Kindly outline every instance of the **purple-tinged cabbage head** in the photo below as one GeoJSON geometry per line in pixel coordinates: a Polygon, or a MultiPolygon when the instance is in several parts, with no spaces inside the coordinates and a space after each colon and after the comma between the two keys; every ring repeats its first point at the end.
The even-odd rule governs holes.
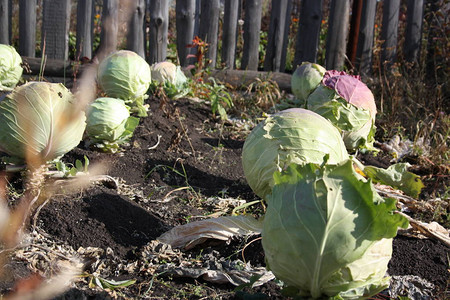
{"type": "Polygon", "coordinates": [[[359,76],[348,75],[344,72],[334,71],[327,71],[324,76],[321,85],[307,98],[307,108],[321,115],[332,122],[342,133],[342,137],[348,150],[353,151],[359,148],[373,149],[374,136],[375,132],[375,117],[377,112],[374,97],[370,89],[361,81],[359,76]]]}
{"type": "Polygon", "coordinates": [[[327,120],[316,113],[309,110],[298,108],[291,108],[272,115],[257,125],[248,136],[243,147],[242,159],[244,172],[248,184],[257,195],[264,199],[272,190],[274,172],[283,170],[291,163],[303,164],[314,163],[320,164],[324,162],[324,157],[329,155],[327,163],[336,164],[348,158],[348,154],[339,131],[327,120]]]}

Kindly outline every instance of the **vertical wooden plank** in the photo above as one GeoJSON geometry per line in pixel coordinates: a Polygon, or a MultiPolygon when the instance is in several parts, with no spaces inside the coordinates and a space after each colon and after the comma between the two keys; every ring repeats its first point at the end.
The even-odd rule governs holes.
{"type": "Polygon", "coordinates": [[[0,44],[10,44],[11,26],[11,20],[9,15],[10,9],[10,0],[0,0],[0,44]]]}
{"type": "Polygon", "coordinates": [[[346,43],[348,32],[349,23],[350,1],[348,0],[332,0],[331,4],[329,20],[329,26],[327,36],[326,52],[325,59],[326,69],[330,70],[335,69],[340,70],[344,65],[345,59],[346,43]]]}
{"type": "Polygon", "coordinates": [[[131,9],[131,14],[130,19],[128,23],[127,42],[127,49],[135,52],[141,56],[141,57],[145,58],[144,35],[144,20],[146,8],[145,0],[133,0],[134,4],[133,2],[131,9]]]}
{"type": "Polygon", "coordinates": [[[358,42],[356,54],[355,64],[357,69],[359,69],[359,73],[363,76],[370,75],[372,70],[373,42],[374,44],[374,32],[375,20],[376,12],[377,0],[365,0],[362,7],[360,28],[358,38],[358,42]]]}
{"type": "Polygon", "coordinates": [[[223,31],[222,50],[222,63],[225,67],[230,69],[234,69],[235,63],[236,50],[237,28],[239,12],[239,0],[225,0],[224,15],[223,31]]]}
{"type": "Polygon", "coordinates": [[[351,68],[355,64],[357,47],[358,40],[360,29],[361,17],[363,4],[363,0],[353,0],[352,10],[350,24],[350,29],[348,42],[347,47],[347,55],[351,68]]]}
{"type": "Polygon", "coordinates": [[[199,37],[208,44],[208,49],[206,53],[206,57],[211,67],[215,69],[216,63],[217,52],[218,30],[219,19],[220,9],[220,0],[201,0],[201,11],[199,33],[199,37]]]}
{"type": "Polygon", "coordinates": [[[19,0],[19,54],[23,56],[35,57],[36,53],[36,3],[37,0],[19,0]]]}
{"type": "Polygon", "coordinates": [[[306,61],[315,63],[317,60],[317,56],[321,23],[322,20],[323,0],[302,0],[299,18],[299,26],[297,34],[296,47],[294,59],[294,67],[297,66],[306,61]]]}
{"type": "Polygon", "coordinates": [[[281,61],[280,66],[281,64],[280,72],[284,72],[286,68],[287,54],[289,38],[290,31],[291,17],[293,5],[293,1],[292,0],[288,0],[288,5],[287,3],[285,22],[284,29],[284,33],[283,44],[281,52],[281,61]]]}
{"type": "Polygon", "coordinates": [[[71,4],[71,0],[44,0],[43,5],[43,15],[41,35],[41,46],[43,50],[43,55],[45,54],[48,58],[55,59],[61,59],[68,60],[68,45],[71,4]],[[45,43],[45,53],[43,46],[45,43]]]}
{"type": "Polygon", "coordinates": [[[383,5],[383,16],[382,23],[381,40],[383,41],[381,51],[381,62],[383,65],[390,66],[396,61],[397,49],[398,26],[399,22],[400,0],[384,0],[383,5]]]}
{"type": "Polygon", "coordinates": [[[277,1],[272,1],[272,7],[270,23],[269,27],[268,40],[266,51],[266,56],[264,62],[264,71],[284,71],[285,66],[281,66],[282,56],[282,52],[284,44],[284,40],[288,38],[285,35],[286,17],[288,5],[289,0],[281,0],[277,1]]]}
{"type": "Polygon", "coordinates": [[[195,8],[196,0],[176,0],[176,20],[177,42],[177,50],[180,63],[181,67],[185,67],[190,64],[195,62],[196,60],[188,59],[186,55],[194,53],[192,48],[187,48],[187,45],[191,44],[194,36],[195,16],[195,8]]]}
{"type": "Polygon", "coordinates": [[[113,52],[117,49],[118,33],[118,26],[119,18],[118,20],[119,6],[119,0],[103,0],[103,4],[101,32],[99,52],[101,56],[107,55],[113,52]]]}
{"type": "Polygon", "coordinates": [[[244,9],[245,13],[244,22],[244,32],[243,36],[244,42],[244,47],[243,51],[242,64],[241,68],[251,70],[257,70],[259,61],[259,54],[260,32],[261,26],[262,4],[262,0],[246,0],[244,3],[244,9]]]}
{"type": "Polygon", "coordinates": [[[412,63],[418,62],[420,53],[423,22],[424,0],[408,0],[407,5],[407,20],[405,38],[404,52],[405,60],[412,63]]]}
{"type": "Polygon", "coordinates": [[[169,21],[169,0],[150,0],[149,10],[150,12],[150,21],[149,52],[149,57],[148,59],[150,64],[166,60],[167,54],[167,41],[169,21]]]}
{"type": "Polygon", "coordinates": [[[76,44],[76,55],[75,59],[79,60],[83,57],[87,58],[92,59],[93,35],[93,22],[94,18],[93,14],[94,8],[94,0],[86,0],[84,1],[78,1],[77,6],[76,44]]]}

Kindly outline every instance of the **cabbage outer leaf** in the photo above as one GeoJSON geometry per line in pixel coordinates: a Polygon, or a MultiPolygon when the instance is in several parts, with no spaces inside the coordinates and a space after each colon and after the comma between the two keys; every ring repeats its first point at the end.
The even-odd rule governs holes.
{"type": "Polygon", "coordinates": [[[424,185],[420,179],[420,176],[417,175],[406,170],[411,166],[407,163],[398,163],[388,167],[387,169],[378,168],[373,166],[365,166],[363,172],[370,178],[375,182],[391,186],[400,190],[401,190],[411,197],[418,197],[424,185]]]}
{"type": "Polygon", "coordinates": [[[78,145],[81,140],[86,126],[84,113],[74,103],[75,99],[70,91],[61,84],[41,82],[30,82],[17,88],[0,103],[0,146],[1,150],[12,156],[25,160],[29,156],[39,156],[44,161],[50,161],[63,155],[78,145]]]}
{"type": "Polygon", "coordinates": [[[372,184],[354,171],[351,159],[336,166],[331,165],[319,166],[311,163],[303,166],[291,164],[285,172],[274,173],[274,185],[272,194],[268,196],[268,207],[263,224],[262,241],[268,266],[278,278],[288,285],[298,288],[303,294],[314,297],[340,297],[344,299],[356,299],[374,294],[386,287],[388,282],[384,277],[387,269],[387,265],[392,253],[392,238],[396,235],[398,226],[406,227],[408,222],[402,216],[392,213],[396,208],[394,199],[383,200],[375,191],[372,184]]]}
{"type": "Polygon", "coordinates": [[[308,163],[322,163],[325,155],[329,155],[328,163],[335,164],[348,158],[348,154],[339,132],[328,120],[311,111],[298,108],[294,108],[272,115],[255,127],[247,138],[244,144],[242,157],[244,173],[249,185],[258,196],[264,199],[266,195],[270,194],[273,183],[273,173],[284,169],[291,163],[303,164],[308,163]]]}

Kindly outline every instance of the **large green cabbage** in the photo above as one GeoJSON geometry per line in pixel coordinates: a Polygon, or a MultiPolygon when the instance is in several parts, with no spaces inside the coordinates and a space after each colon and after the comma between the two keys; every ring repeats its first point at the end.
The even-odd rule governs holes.
{"type": "Polygon", "coordinates": [[[348,154],[339,132],[330,122],[316,113],[305,109],[292,108],[280,112],[269,117],[254,128],[244,143],[242,157],[244,173],[249,185],[255,193],[262,198],[270,194],[273,183],[273,172],[282,170],[292,163],[302,164],[309,163],[322,163],[325,155],[329,155],[328,163],[335,164],[348,158],[348,154]]]}
{"type": "Polygon", "coordinates": [[[85,120],[85,114],[77,107],[72,93],[61,84],[42,82],[30,82],[24,85],[17,87],[4,99],[0,103],[0,149],[10,155],[22,159],[26,159],[32,156],[39,156],[43,162],[52,160],[63,155],[78,145],[81,140],[86,125],[85,120]]]}
{"type": "Polygon", "coordinates": [[[8,91],[15,87],[19,81],[23,73],[23,69],[21,65],[22,61],[21,56],[17,52],[14,47],[8,45],[0,44],[0,90],[6,90],[8,91]]]}
{"type": "Polygon", "coordinates": [[[324,76],[322,83],[307,99],[307,108],[316,112],[332,122],[335,126],[341,130],[344,142],[348,150],[352,151],[361,148],[373,149],[374,136],[375,132],[375,117],[377,112],[374,97],[370,89],[361,81],[359,76],[355,76],[349,75],[344,72],[332,71],[327,71],[324,76]]]}
{"type": "Polygon", "coordinates": [[[147,96],[146,94],[151,82],[151,73],[149,64],[143,58],[133,51],[125,50],[121,50],[111,54],[100,63],[98,68],[97,79],[100,87],[108,97],[118,98],[126,101],[132,109],[135,112],[140,116],[146,116],[147,107],[144,105],[144,101],[147,96]]]}
{"type": "Polygon", "coordinates": [[[326,165],[308,164],[302,166],[291,164],[286,171],[274,173],[274,185],[263,224],[262,241],[268,267],[276,277],[291,287],[297,288],[301,296],[330,299],[357,299],[370,296],[386,288],[390,279],[385,277],[389,260],[392,254],[392,238],[396,235],[398,226],[407,227],[407,222],[404,217],[392,212],[396,209],[395,200],[391,199],[383,200],[375,191],[371,182],[364,179],[354,171],[351,159],[336,165],[326,165]]]}
{"type": "Polygon", "coordinates": [[[86,132],[90,143],[96,148],[106,152],[116,152],[122,144],[126,143],[131,137],[135,129],[139,122],[139,118],[130,116],[129,110],[122,99],[103,97],[101,98],[97,98],[90,106],[87,115],[87,123],[86,132]]]}

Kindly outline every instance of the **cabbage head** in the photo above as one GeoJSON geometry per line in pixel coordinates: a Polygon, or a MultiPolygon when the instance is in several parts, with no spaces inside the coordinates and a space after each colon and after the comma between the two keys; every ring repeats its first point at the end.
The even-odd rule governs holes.
{"type": "Polygon", "coordinates": [[[87,123],[86,132],[89,139],[88,143],[97,149],[106,152],[115,152],[119,150],[121,145],[125,143],[131,138],[134,131],[139,122],[139,118],[130,116],[129,109],[125,104],[123,100],[114,98],[102,97],[103,98],[98,98],[91,104],[87,113],[87,123]]]}
{"type": "Polygon", "coordinates": [[[151,82],[151,73],[149,64],[143,58],[133,51],[125,50],[121,50],[108,55],[99,65],[97,75],[97,79],[100,87],[107,96],[113,98],[118,98],[124,100],[138,116],[147,116],[148,107],[144,105],[144,100],[148,97],[146,94],[151,82]]]}
{"type": "Polygon", "coordinates": [[[21,56],[17,52],[14,47],[8,45],[0,44],[0,90],[9,91],[17,85],[23,73],[23,69],[21,65],[22,61],[21,56]]]}
{"type": "Polygon", "coordinates": [[[324,76],[322,83],[307,99],[307,108],[321,115],[332,122],[342,133],[343,139],[346,146],[349,151],[353,151],[359,148],[369,149],[373,150],[373,146],[375,131],[375,117],[377,112],[374,97],[370,89],[361,81],[359,76],[355,76],[349,75],[344,72],[332,71],[327,71],[324,76]]]}
{"type": "Polygon", "coordinates": [[[313,63],[308,62],[304,62],[299,66],[298,66],[292,75],[291,80],[291,86],[292,92],[301,103],[305,103],[309,95],[318,87],[321,82],[326,71],[326,69],[320,65],[313,63]]]}
{"type": "Polygon", "coordinates": [[[399,226],[406,228],[408,223],[404,216],[392,213],[396,208],[395,200],[390,198],[384,200],[375,191],[371,181],[367,181],[354,171],[351,160],[347,160],[337,165],[327,165],[307,164],[303,166],[292,164],[284,171],[275,173],[273,191],[269,198],[268,206],[263,223],[262,236],[262,243],[265,254],[267,266],[275,276],[292,289],[297,290],[299,296],[326,299],[358,299],[376,294],[388,286],[389,278],[385,276],[392,253],[392,242],[399,226]]]}
{"type": "Polygon", "coordinates": [[[152,81],[151,88],[155,89],[157,85],[161,85],[163,87],[164,91],[169,98],[174,99],[180,98],[186,96],[190,91],[189,83],[188,79],[181,69],[181,67],[174,64],[168,61],[156,63],[151,66],[151,73],[152,81]]]}
{"type": "Polygon", "coordinates": [[[339,132],[328,120],[309,110],[298,108],[291,108],[272,115],[255,127],[246,139],[243,148],[242,158],[244,173],[249,185],[258,196],[264,199],[266,195],[270,194],[273,183],[273,173],[284,169],[291,163],[303,164],[310,163],[322,163],[325,156],[329,156],[328,163],[335,164],[348,158],[348,154],[339,132]]]}
{"type": "Polygon", "coordinates": [[[21,86],[17,87],[0,102],[0,150],[14,157],[21,159],[27,159],[38,156],[43,163],[60,157],[78,145],[82,138],[86,125],[84,112],[77,107],[73,94],[61,84],[42,82],[30,82],[21,86]]]}

